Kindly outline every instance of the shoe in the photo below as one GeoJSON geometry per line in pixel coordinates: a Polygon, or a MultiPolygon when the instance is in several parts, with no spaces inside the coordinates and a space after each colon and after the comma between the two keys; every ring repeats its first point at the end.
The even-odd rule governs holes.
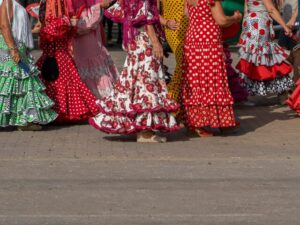
{"type": "Polygon", "coordinates": [[[200,137],[205,137],[203,138],[208,137],[213,137],[214,135],[215,134],[211,132],[206,130],[207,129],[201,128],[197,128],[199,129],[195,129],[196,134],[200,137]]]}
{"type": "Polygon", "coordinates": [[[38,131],[42,130],[42,126],[34,124],[30,124],[32,125],[22,126],[18,127],[18,131],[38,131]]]}
{"type": "Polygon", "coordinates": [[[167,142],[167,138],[166,137],[162,137],[158,135],[154,134],[153,135],[149,137],[145,137],[142,132],[137,135],[137,142],[140,143],[163,143],[167,142]]]}

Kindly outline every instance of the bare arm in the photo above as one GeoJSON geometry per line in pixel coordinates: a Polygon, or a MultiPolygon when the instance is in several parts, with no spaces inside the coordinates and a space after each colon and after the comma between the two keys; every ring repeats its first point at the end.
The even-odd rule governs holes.
{"type": "MultiPolygon", "coordinates": [[[[170,29],[175,30],[179,28],[180,23],[178,22],[174,19],[166,19],[160,14],[162,13],[160,13],[159,17],[161,25],[162,25],[170,29]]],[[[159,12],[161,12],[161,8],[160,1],[157,1],[157,5],[159,12]]]]}
{"type": "Polygon", "coordinates": [[[287,35],[291,35],[291,31],[287,26],[285,22],[281,16],[279,12],[276,8],[272,1],[273,0],[263,0],[263,2],[270,16],[282,26],[285,31],[287,35]]]}
{"type": "Polygon", "coordinates": [[[246,0],[244,3],[244,14],[245,16],[248,12],[248,8],[246,0]]]}
{"type": "Polygon", "coordinates": [[[224,12],[223,8],[220,2],[221,1],[215,1],[215,4],[211,6],[211,9],[212,15],[216,22],[220,27],[228,27],[235,23],[237,23],[242,20],[242,16],[240,12],[236,11],[233,16],[226,16],[224,12]]]}
{"type": "Polygon", "coordinates": [[[18,62],[20,59],[19,53],[14,41],[11,31],[11,27],[10,22],[12,18],[13,17],[9,18],[9,16],[7,11],[7,7],[10,13],[9,14],[12,15],[13,13],[12,5],[12,1],[10,0],[4,0],[0,8],[0,29],[3,36],[5,42],[10,50],[10,53],[12,57],[15,62],[18,62]],[[7,6],[8,4],[8,8],[7,6]]]}
{"type": "Polygon", "coordinates": [[[147,25],[146,27],[146,31],[151,41],[153,46],[153,50],[154,56],[158,59],[162,59],[163,57],[163,49],[156,35],[153,25],[147,25]]]}

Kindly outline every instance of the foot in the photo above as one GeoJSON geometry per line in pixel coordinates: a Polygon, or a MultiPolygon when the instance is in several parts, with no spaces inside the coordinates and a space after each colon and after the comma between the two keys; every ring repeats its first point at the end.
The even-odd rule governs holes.
{"type": "Polygon", "coordinates": [[[201,128],[197,128],[199,129],[195,129],[196,134],[200,137],[210,137],[214,136],[214,133],[211,132],[206,130],[207,129],[201,128]]]}
{"type": "Polygon", "coordinates": [[[21,131],[38,131],[42,130],[42,126],[35,124],[30,124],[26,126],[22,126],[18,127],[18,130],[21,131]]]}
{"type": "Polygon", "coordinates": [[[167,142],[167,139],[166,138],[155,134],[156,133],[150,132],[142,132],[137,135],[137,142],[140,143],[163,143],[167,142]]]}

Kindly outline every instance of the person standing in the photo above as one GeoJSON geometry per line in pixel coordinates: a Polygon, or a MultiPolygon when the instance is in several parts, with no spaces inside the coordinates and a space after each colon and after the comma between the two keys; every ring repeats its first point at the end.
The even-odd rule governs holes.
{"type": "Polygon", "coordinates": [[[20,130],[40,130],[42,125],[47,124],[56,119],[57,115],[51,108],[55,103],[44,93],[45,87],[39,79],[39,72],[33,62],[32,58],[28,52],[33,48],[33,41],[29,19],[26,11],[17,1],[11,0],[0,0],[0,127],[14,126],[18,126],[20,130]]]}
{"type": "Polygon", "coordinates": [[[292,68],[286,61],[288,53],[274,41],[274,32],[272,24],[272,18],[276,20],[283,28],[287,36],[291,36],[292,34],[291,30],[285,23],[272,0],[248,0],[246,3],[246,13],[244,17],[243,28],[240,40],[240,59],[236,67],[245,81],[245,85],[250,95],[266,96],[268,94],[280,94],[290,89],[294,83],[289,73],[291,72],[292,68]]]}
{"type": "Polygon", "coordinates": [[[114,21],[123,23],[123,45],[127,52],[127,56],[122,73],[117,81],[111,94],[105,98],[101,98],[98,103],[101,113],[90,119],[90,124],[96,128],[106,133],[125,134],[137,133],[137,142],[166,142],[166,138],[156,134],[157,130],[165,132],[177,130],[179,128],[174,118],[170,113],[178,111],[179,105],[172,101],[168,95],[161,62],[163,55],[163,50],[160,42],[160,38],[163,34],[159,18],[159,14],[156,0],[119,0],[112,6],[106,10],[105,14],[114,21]]]}
{"type": "Polygon", "coordinates": [[[101,9],[109,5],[109,1],[107,0],[97,4],[98,0],[73,0],[72,5],[69,5],[69,9],[73,14],[77,13],[84,4],[86,7],[79,16],[79,20],[77,24],[77,35],[74,36],[73,41],[73,48],[74,58],[81,78],[97,98],[109,95],[112,88],[113,84],[119,75],[118,71],[111,57],[103,43],[101,35],[101,9]]]}
{"type": "Polygon", "coordinates": [[[189,23],[184,44],[183,79],[182,92],[186,121],[188,128],[195,131],[200,137],[207,137],[215,135],[206,129],[206,127],[222,129],[236,127],[236,123],[232,106],[234,102],[231,93],[229,89],[221,31],[220,26],[229,26],[240,21],[242,17],[241,13],[236,11],[233,16],[227,16],[225,15],[220,1],[208,0],[187,0],[186,7],[186,11],[189,18],[189,23]]]}
{"type": "Polygon", "coordinates": [[[98,113],[98,108],[96,104],[96,98],[80,78],[79,74],[74,61],[70,53],[70,44],[72,37],[76,34],[74,29],[77,25],[76,21],[70,19],[66,0],[42,0],[40,8],[40,19],[42,26],[40,33],[40,38],[42,53],[42,55],[37,63],[38,66],[42,71],[41,77],[46,87],[46,92],[48,95],[55,103],[54,109],[59,115],[56,121],[60,123],[77,122],[85,121],[98,113]]]}
{"type": "Polygon", "coordinates": [[[188,20],[184,14],[184,0],[162,0],[162,15],[164,19],[164,23],[166,39],[173,53],[175,54],[176,64],[175,70],[170,82],[168,85],[168,92],[172,99],[177,102],[181,103],[182,68],[183,52],[183,48],[184,40],[188,24],[188,20]]]}

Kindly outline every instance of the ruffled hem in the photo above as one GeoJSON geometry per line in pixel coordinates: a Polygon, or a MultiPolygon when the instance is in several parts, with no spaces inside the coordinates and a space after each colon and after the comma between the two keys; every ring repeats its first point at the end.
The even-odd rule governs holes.
{"type": "Polygon", "coordinates": [[[21,112],[17,113],[10,113],[8,114],[4,113],[0,113],[0,127],[15,126],[26,126],[31,123],[37,124],[44,125],[48,124],[56,119],[58,115],[51,109],[45,109],[27,108],[27,109],[21,112]]]}
{"type": "Polygon", "coordinates": [[[146,113],[145,115],[137,114],[136,117],[141,116],[141,117],[149,119],[149,114],[152,118],[151,125],[143,124],[143,119],[136,121],[128,117],[123,116],[123,117],[112,118],[109,116],[104,114],[100,115],[100,118],[89,118],[89,124],[98,130],[106,133],[113,134],[132,134],[147,130],[165,132],[173,132],[178,130],[181,128],[177,124],[174,118],[167,115],[165,115],[164,121],[161,120],[155,121],[157,115],[155,115],[146,113]]]}
{"type": "Polygon", "coordinates": [[[107,107],[104,108],[101,103],[104,101],[98,100],[97,101],[97,102],[100,112],[107,115],[112,116],[120,116],[133,117],[137,114],[148,113],[160,113],[162,112],[167,113],[171,113],[179,111],[180,105],[176,103],[168,104],[164,104],[164,106],[158,105],[154,106],[151,108],[142,108],[141,110],[140,105],[142,104],[132,104],[128,107],[132,110],[126,110],[126,109],[118,111],[114,111],[116,110],[112,109],[113,108],[107,109],[107,107]]]}
{"type": "Polygon", "coordinates": [[[284,49],[280,47],[275,43],[269,43],[268,45],[264,46],[260,45],[258,46],[250,45],[250,44],[242,46],[239,51],[240,58],[253,64],[257,66],[261,65],[268,66],[266,67],[272,66],[276,64],[280,64],[287,59],[289,55],[288,54],[284,49]]]}
{"type": "Polygon", "coordinates": [[[63,113],[59,113],[58,116],[54,122],[57,124],[63,124],[85,122],[89,120],[91,118],[97,114],[89,111],[84,114],[77,115],[71,116],[68,114],[63,113]]]}
{"type": "Polygon", "coordinates": [[[243,87],[244,85],[250,95],[263,96],[265,96],[269,94],[280,94],[291,89],[294,85],[294,83],[291,77],[289,76],[282,77],[278,77],[272,80],[261,81],[253,80],[250,79],[246,76],[242,74],[241,77],[244,81],[243,87]]]}
{"type": "Polygon", "coordinates": [[[263,65],[257,66],[243,59],[241,59],[238,63],[236,67],[240,72],[246,75],[249,79],[261,81],[272,79],[274,79],[279,76],[283,77],[288,75],[292,70],[292,66],[286,63],[287,62],[283,62],[280,64],[276,64],[272,66],[265,66],[263,65]]]}
{"type": "Polygon", "coordinates": [[[185,106],[186,122],[189,127],[193,129],[201,128],[206,127],[217,128],[228,127],[232,127],[236,126],[236,124],[233,109],[231,105],[225,106],[204,106],[199,105],[195,106],[185,106]]]}
{"type": "Polygon", "coordinates": [[[31,60],[29,57],[28,64],[30,69],[30,73],[26,73],[16,65],[9,62],[5,63],[0,66],[0,126],[4,127],[9,126],[25,126],[29,123],[47,124],[56,119],[57,115],[51,108],[54,106],[54,102],[44,93],[45,87],[38,77],[39,72],[37,68],[31,64],[31,60]]]}
{"type": "Polygon", "coordinates": [[[296,89],[294,91],[291,95],[287,101],[287,103],[292,110],[294,110],[300,117],[300,80],[298,80],[296,89]]]}

